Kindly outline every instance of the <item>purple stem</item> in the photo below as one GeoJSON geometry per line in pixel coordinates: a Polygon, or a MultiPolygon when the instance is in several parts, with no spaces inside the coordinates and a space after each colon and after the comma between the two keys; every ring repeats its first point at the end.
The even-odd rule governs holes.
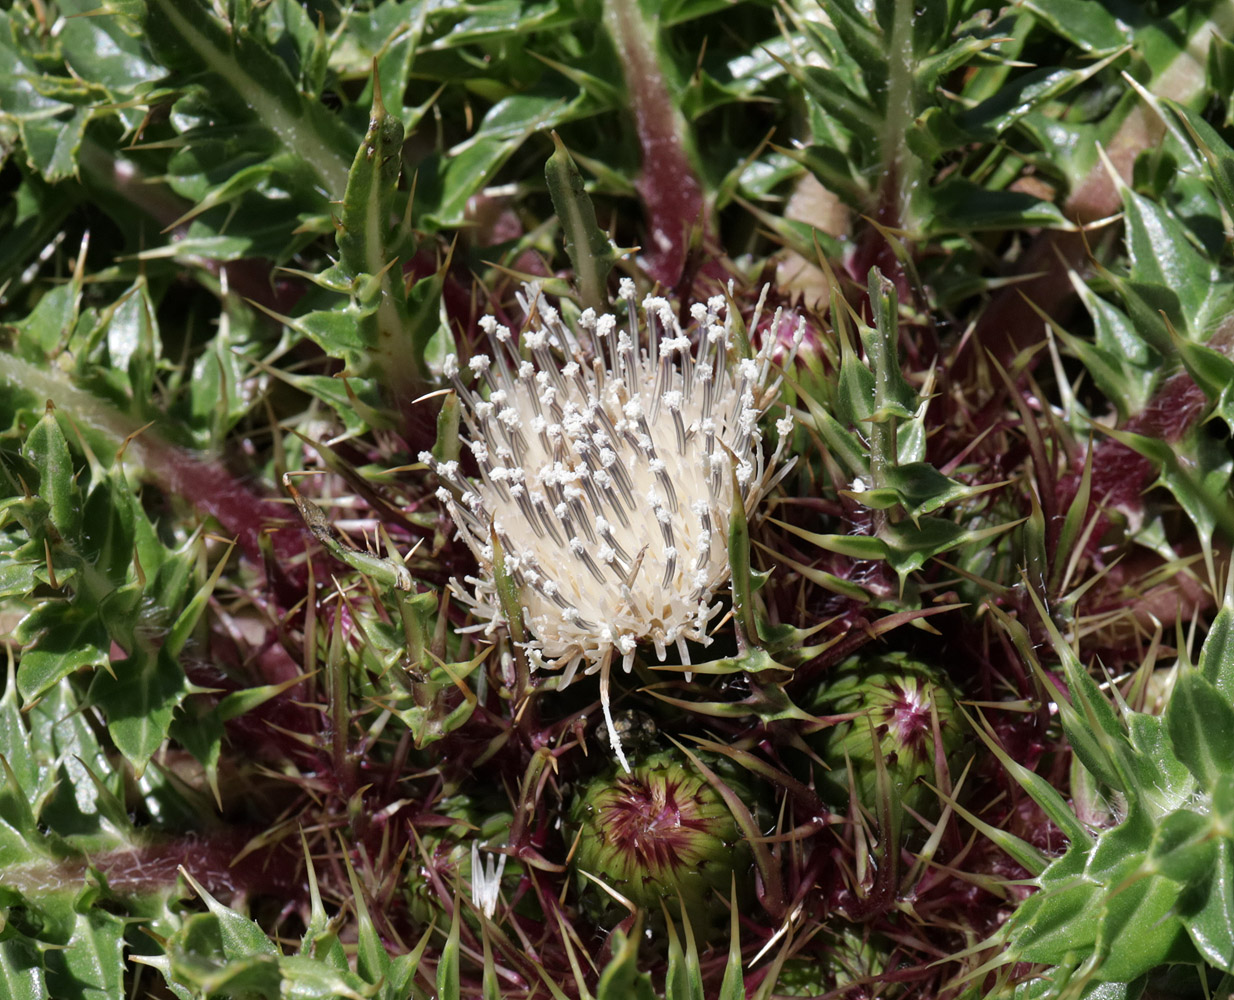
{"type": "Polygon", "coordinates": [[[702,227],[706,238],[708,231],[702,188],[686,152],[686,126],[669,92],[654,51],[654,39],[634,0],[608,0],[605,17],[622,62],[643,158],[643,172],[636,186],[644,204],[650,245],[644,252],[645,269],[651,277],[666,287],[675,288],[682,278],[694,227],[702,227]]]}
{"type": "Polygon", "coordinates": [[[301,557],[305,550],[304,535],[293,509],[270,500],[238,481],[219,460],[206,458],[164,440],[155,429],[142,430],[129,418],[98,397],[74,385],[57,367],[41,368],[13,355],[0,356],[0,386],[30,393],[50,401],[80,429],[109,439],[119,451],[123,441],[125,458],[141,469],[141,475],[168,494],[184,498],[203,514],[215,518],[227,533],[234,535],[242,551],[259,566],[262,562],[261,535],[273,526],[294,525],[293,529],[273,532],[273,549],[285,576],[303,593],[305,573],[301,557]]]}

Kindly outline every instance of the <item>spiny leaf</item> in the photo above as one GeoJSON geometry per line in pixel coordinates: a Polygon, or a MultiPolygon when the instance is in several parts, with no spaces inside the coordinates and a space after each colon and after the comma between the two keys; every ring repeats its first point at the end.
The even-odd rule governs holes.
{"type": "Polygon", "coordinates": [[[1218,781],[1229,773],[1229,762],[1234,759],[1234,710],[1221,691],[1197,669],[1184,671],[1175,683],[1165,714],[1165,720],[1175,753],[1195,776],[1204,790],[1210,793],[1217,787],[1218,781]]]}
{"type": "Polygon", "coordinates": [[[744,1000],[746,995],[744,983],[742,954],[740,943],[740,933],[739,910],[736,887],[736,880],[734,875],[729,902],[730,907],[729,946],[728,957],[717,1000],[744,1000]]]}
{"type": "Polygon", "coordinates": [[[601,973],[595,991],[595,1000],[654,1000],[656,995],[652,987],[650,975],[639,969],[638,956],[638,944],[641,938],[641,920],[636,922],[628,935],[617,929],[613,932],[612,957],[601,973]]]}
{"type": "Polygon", "coordinates": [[[461,902],[457,897],[454,902],[451,923],[446,942],[438,961],[436,979],[438,1000],[458,1000],[461,996],[460,965],[460,940],[461,902]]]}
{"type": "Polygon", "coordinates": [[[1213,622],[1200,654],[1197,667],[1202,676],[1218,689],[1227,704],[1234,704],[1234,572],[1230,572],[1227,582],[1221,606],[1213,622]]]}
{"type": "Polygon", "coordinates": [[[609,303],[606,288],[607,277],[617,259],[617,255],[611,242],[597,224],[594,207],[585,189],[582,177],[564,144],[555,131],[551,134],[556,149],[545,165],[545,173],[550,195],[564,234],[566,247],[584,306],[603,312],[609,303]]]}
{"type": "Polygon", "coordinates": [[[185,71],[205,73],[233,106],[248,108],[262,127],[269,130],[287,150],[298,153],[320,176],[329,197],[340,198],[346,187],[348,159],[344,151],[350,144],[345,129],[319,102],[307,100],[299,93],[284,64],[267,49],[248,25],[224,24],[197,0],[144,0],[145,31],[163,64],[185,71]]]}

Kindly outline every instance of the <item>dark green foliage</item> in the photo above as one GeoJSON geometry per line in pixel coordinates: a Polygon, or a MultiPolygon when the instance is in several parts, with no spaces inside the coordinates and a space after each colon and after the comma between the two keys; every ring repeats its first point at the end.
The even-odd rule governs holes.
{"type": "MultiPolygon", "coordinates": [[[[1222,2],[741,0],[485,0],[473,3],[154,0],[42,0],[0,10],[0,617],[8,661],[0,704],[0,994],[19,1000],[119,1000],[130,997],[464,998],[1113,997],[1225,995],[1234,972],[1234,606],[1225,582],[1234,534],[1233,16],[1222,2]],[[723,295],[737,331],[731,366],[774,339],[784,379],[758,428],[773,487],[719,524],[729,565],[707,646],[608,662],[568,684],[528,656],[527,596],[495,532],[492,562],[502,621],[491,628],[465,601],[477,561],[459,539],[422,454],[474,476],[475,406],[447,375],[488,351],[485,315],[521,334],[525,279],[577,334],[586,309],[604,313],[623,278],[687,323],[692,303],[723,295]],[[704,840],[687,876],[647,878],[605,848],[606,812],[632,781],[653,789],[632,810],[676,832],[697,806],[704,840]],[[634,775],[620,773],[602,736],[601,691],[625,729],[634,775]],[[689,787],[684,811],[667,806],[665,780],[689,787]],[[791,365],[787,345],[800,316],[804,338],[791,365]]],[[[582,335],[581,364],[606,361],[582,335]]]]}

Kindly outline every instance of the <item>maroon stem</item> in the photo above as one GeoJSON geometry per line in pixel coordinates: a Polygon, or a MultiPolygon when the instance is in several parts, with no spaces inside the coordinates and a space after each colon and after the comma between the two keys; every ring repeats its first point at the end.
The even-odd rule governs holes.
{"type": "Polygon", "coordinates": [[[644,248],[645,271],[665,287],[675,287],[682,276],[695,226],[707,230],[702,187],[686,153],[686,126],[669,92],[654,51],[654,39],[640,13],[636,0],[609,0],[606,6],[607,22],[621,59],[643,158],[643,172],[636,185],[645,207],[650,247],[644,248]]]}
{"type": "Polygon", "coordinates": [[[137,439],[131,446],[150,477],[167,493],[185,498],[201,513],[217,520],[227,533],[234,536],[242,552],[257,565],[262,563],[260,540],[263,533],[270,531],[275,553],[284,572],[294,577],[303,577],[303,571],[292,565],[305,551],[302,529],[293,509],[262,496],[240,482],[217,460],[205,459],[151,434],[137,439]]]}

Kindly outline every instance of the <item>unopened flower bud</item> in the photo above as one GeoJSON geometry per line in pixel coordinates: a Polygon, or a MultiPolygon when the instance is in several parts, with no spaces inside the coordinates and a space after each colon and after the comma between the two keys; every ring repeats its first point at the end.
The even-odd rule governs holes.
{"type": "Polygon", "coordinates": [[[898,811],[904,806],[922,815],[938,815],[938,796],[924,782],[935,783],[936,744],[933,717],[937,715],[943,757],[952,758],[963,742],[966,726],[957,708],[950,688],[941,672],[900,652],[877,656],[859,656],[844,662],[826,676],[823,688],[810,709],[819,714],[859,713],[853,721],[840,723],[818,734],[814,744],[831,769],[820,782],[820,788],[833,804],[846,805],[849,794],[849,765],[853,771],[854,785],[863,806],[878,815],[875,739],[888,774],[893,807],[898,811]]]}
{"type": "MultiPolygon", "coordinates": [[[[598,879],[637,906],[658,911],[661,899],[676,911],[678,893],[691,912],[704,912],[713,902],[715,893],[727,899],[734,871],[741,877],[749,866],[749,853],[725,799],[685,757],[677,751],[658,753],[634,763],[630,773],[611,768],[585,785],[575,799],[570,820],[579,837],[573,865],[598,879]]],[[[583,889],[585,897],[607,909],[608,895],[592,885],[583,889]]]]}

